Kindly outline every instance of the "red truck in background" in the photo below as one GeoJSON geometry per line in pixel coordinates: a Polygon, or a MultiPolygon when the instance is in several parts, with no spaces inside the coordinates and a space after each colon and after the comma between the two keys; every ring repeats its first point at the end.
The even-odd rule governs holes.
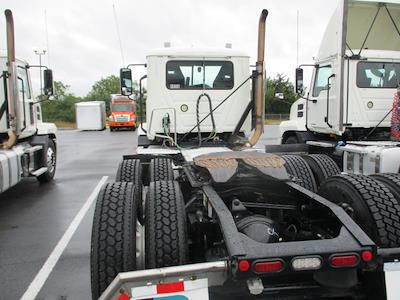
{"type": "Polygon", "coordinates": [[[130,99],[126,96],[118,95],[112,95],[110,107],[111,116],[110,114],[108,125],[109,123],[110,132],[120,128],[129,128],[135,131],[137,123],[136,122],[136,105],[134,101],[130,99]]]}

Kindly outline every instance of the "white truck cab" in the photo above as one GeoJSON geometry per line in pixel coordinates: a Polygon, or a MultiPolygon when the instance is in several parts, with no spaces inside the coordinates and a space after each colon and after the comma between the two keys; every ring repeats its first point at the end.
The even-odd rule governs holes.
{"type": "MultiPolygon", "coordinates": [[[[199,129],[204,138],[214,139],[220,134],[227,134],[233,132],[245,109],[249,102],[250,97],[249,92],[250,88],[249,73],[249,56],[242,52],[231,49],[215,49],[163,48],[150,51],[147,57],[147,89],[146,124],[145,128],[147,141],[154,141],[158,138],[162,139],[169,135],[174,136],[174,143],[178,143],[179,138],[190,131],[197,136],[199,129]],[[200,124],[200,128],[192,128],[209,113],[213,115],[200,124]],[[231,94],[229,101],[222,102],[231,94]],[[221,107],[213,111],[217,106],[221,107]]],[[[249,132],[251,124],[250,117],[247,117],[241,129],[242,133],[249,132]]]]}
{"type": "MultiPolygon", "coordinates": [[[[398,26],[396,22],[400,15],[400,4],[395,1],[345,1],[341,0],[328,25],[315,63],[310,87],[304,98],[306,108],[303,115],[299,118],[295,112],[289,123],[282,122],[283,143],[293,132],[288,135],[286,131],[294,129],[287,128],[296,118],[299,125],[297,130],[301,132],[309,131],[314,133],[332,135],[349,139],[357,139],[366,137],[370,130],[376,126],[375,137],[390,139],[385,132],[390,126],[390,115],[386,115],[392,107],[393,99],[399,81],[400,63],[400,36],[397,30],[398,26]]],[[[298,77],[298,88],[302,90],[302,78],[298,77]]]]}
{"type": "MultiPolygon", "coordinates": [[[[353,153],[357,149],[366,155],[371,151],[377,152],[375,147],[397,148],[399,158],[392,162],[399,171],[400,159],[400,149],[397,142],[391,143],[392,138],[390,130],[392,113],[398,113],[398,107],[392,112],[393,100],[399,86],[400,74],[400,34],[399,30],[400,6],[399,1],[373,1],[341,0],[326,29],[313,70],[310,87],[306,94],[292,105],[291,109],[290,120],[280,123],[281,143],[314,143],[322,141],[328,141],[332,142],[343,141],[347,144],[362,141],[367,142],[350,147],[340,147],[347,153],[353,153]],[[389,143],[376,143],[374,141],[384,141],[389,143]]],[[[299,94],[303,93],[303,69],[299,67],[296,71],[296,89],[299,94]]],[[[357,172],[344,166],[343,169],[351,172],[357,172]]],[[[374,171],[385,172],[378,167],[374,171]]]]}
{"type": "MultiPolygon", "coordinates": [[[[36,176],[40,182],[46,182],[53,179],[56,167],[56,135],[57,129],[54,124],[43,122],[40,103],[33,96],[28,63],[15,57],[14,33],[14,25],[11,10],[5,10],[7,25],[7,53],[0,53],[0,159],[0,192],[4,191],[18,183],[23,177],[36,176]]],[[[53,93],[52,70],[46,69],[44,73],[44,96],[50,97],[53,93]]]]}

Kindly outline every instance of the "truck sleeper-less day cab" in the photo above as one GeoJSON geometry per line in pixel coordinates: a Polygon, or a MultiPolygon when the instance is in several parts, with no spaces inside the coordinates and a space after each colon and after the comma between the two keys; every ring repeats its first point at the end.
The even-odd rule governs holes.
{"type": "MultiPolygon", "coordinates": [[[[399,124],[391,124],[391,119],[398,120],[399,107],[393,108],[394,97],[399,86],[400,74],[400,5],[398,1],[341,1],[327,28],[315,63],[309,91],[292,105],[290,113],[290,120],[280,123],[281,143],[286,144],[307,143],[314,151],[325,152],[336,152],[336,158],[344,172],[359,174],[370,174],[386,172],[400,173],[400,148],[398,142],[392,142],[391,126],[399,132],[399,124]],[[394,113],[396,118],[391,118],[394,113]]],[[[303,86],[303,70],[299,67],[296,71],[297,91],[302,94],[303,86]]]]}
{"type": "MultiPolygon", "coordinates": [[[[0,192],[5,191],[19,182],[23,177],[34,176],[41,182],[51,181],[54,176],[56,167],[56,135],[57,129],[54,124],[42,122],[41,105],[34,99],[29,72],[29,65],[24,61],[15,58],[14,32],[13,18],[10,10],[5,11],[7,26],[7,55],[0,54],[0,141],[1,145],[0,156],[0,192]]],[[[47,97],[53,94],[52,71],[47,69],[44,72],[44,93],[47,97]]]]}
{"type": "Polygon", "coordinates": [[[110,106],[110,110],[111,114],[108,122],[110,130],[113,131],[120,128],[129,128],[132,130],[136,130],[137,125],[136,124],[136,106],[134,101],[125,96],[119,95],[112,95],[111,103],[110,106]]]}
{"type": "MultiPolygon", "coordinates": [[[[178,299],[243,299],[257,295],[257,299],[297,299],[356,298],[389,299],[397,285],[391,281],[390,270],[399,266],[395,259],[400,257],[400,207],[395,195],[371,176],[341,174],[338,165],[329,156],[319,154],[320,174],[314,173],[317,168],[295,154],[278,155],[250,149],[257,142],[264,128],[264,63],[265,23],[268,12],[263,10],[259,19],[258,52],[255,70],[251,69],[247,55],[230,49],[216,50],[170,49],[156,50],[147,57],[147,96],[146,125],[142,129],[136,154],[126,155],[118,167],[116,181],[105,186],[98,195],[93,222],[91,248],[91,279],[93,299],[162,299],[174,296],[178,299]],[[335,198],[340,198],[345,205],[334,205],[335,198]]],[[[130,69],[121,69],[121,93],[132,93],[132,75],[130,69]]]]}

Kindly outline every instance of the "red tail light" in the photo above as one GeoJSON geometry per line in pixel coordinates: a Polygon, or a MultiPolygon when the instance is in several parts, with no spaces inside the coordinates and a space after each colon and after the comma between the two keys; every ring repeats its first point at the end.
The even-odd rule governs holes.
{"type": "Polygon", "coordinates": [[[359,261],[359,257],[357,255],[353,254],[351,255],[336,255],[331,257],[330,260],[330,264],[335,267],[348,267],[355,266],[357,265],[359,261]]]}
{"type": "Polygon", "coordinates": [[[241,260],[239,263],[239,270],[243,272],[244,272],[248,271],[250,267],[250,263],[246,260],[241,260]]]}
{"type": "Polygon", "coordinates": [[[258,273],[265,273],[278,272],[284,269],[284,265],[283,261],[279,260],[274,260],[272,261],[268,261],[256,262],[253,267],[255,272],[258,273]]]}
{"type": "Polygon", "coordinates": [[[174,293],[181,292],[185,290],[184,287],[184,282],[180,281],[179,282],[167,283],[161,284],[157,284],[157,294],[174,293]]]}
{"type": "Polygon", "coordinates": [[[361,257],[364,262],[368,262],[372,261],[373,257],[373,253],[371,252],[372,251],[366,250],[361,253],[361,257]]]}

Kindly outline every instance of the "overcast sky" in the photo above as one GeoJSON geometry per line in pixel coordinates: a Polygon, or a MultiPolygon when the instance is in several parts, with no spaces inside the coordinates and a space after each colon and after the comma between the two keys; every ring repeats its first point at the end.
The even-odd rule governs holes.
{"type": "MultiPolygon", "coordinates": [[[[292,80],[296,63],[296,17],[298,9],[300,16],[300,40],[299,63],[309,63],[316,54],[323,34],[330,17],[336,7],[338,0],[184,0],[51,0],[1,0],[1,9],[9,8],[13,11],[16,30],[17,56],[33,64],[38,64],[38,58],[32,50],[44,48],[49,50],[43,58],[44,63],[53,69],[55,79],[70,85],[72,92],[79,96],[85,96],[95,81],[112,74],[118,74],[120,66],[130,63],[145,62],[146,53],[151,49],[161,47],[165,41],[170,41],[172,46],[187,47],[224,47],[226,43],[232,43],[234,49],[243,50],[250,54],[252,64],[256,58],[258,16],[263,8],[270,10],[267,22],[265,61],[268,75],[273,77],[278,73],[287,74],[292,80]],[[113,3],[118,19],[123,49],[124,63],[122,60],[113,12],[113,3]],[[48,35],[46,40],[46,18],[48,35]]],[[[0,49],[5,49],[5,20],[3,12],[0,19],[0,49]]],[[[36,94],[39,86],[38,72],[32,71],[32,79],[36,94]]]]}

